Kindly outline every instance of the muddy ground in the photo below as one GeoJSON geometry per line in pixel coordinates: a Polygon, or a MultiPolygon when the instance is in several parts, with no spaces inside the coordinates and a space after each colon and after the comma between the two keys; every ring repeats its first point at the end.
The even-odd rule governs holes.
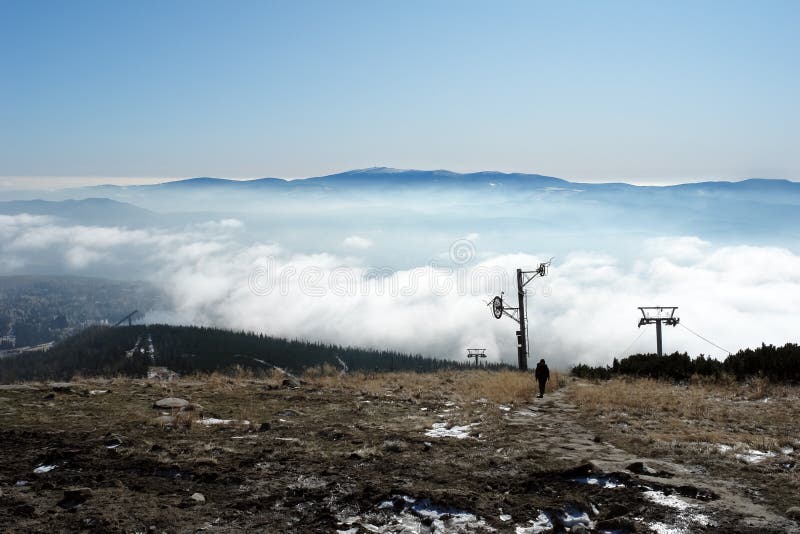
{"type": "Polygon", "coordinates": [[[800,526],[766,502],[756,502],[730,470],[728,479],[712,476],[700,464],[640,456],[610,444],[607,437],[588,430],[564,390],[511,404],[471,397],[458,391],[449,375],[441,375],[435,387],[411,388],[400,383],[358,384],[307,383],[294,387],[270,380],[182,380],[167,384],[142,380],[81,381],[70,384],[31,384],[0,387],[0,531],[9,532],[404,532],[755,532],[762,533],[800,531],[800,526]],[[152,407],[166,396],[190,401],[189,409],[152,407]]]}

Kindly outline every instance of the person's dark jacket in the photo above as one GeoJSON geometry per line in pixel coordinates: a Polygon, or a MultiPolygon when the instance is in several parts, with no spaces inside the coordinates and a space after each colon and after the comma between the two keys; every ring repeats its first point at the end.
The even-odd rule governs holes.
{"type": "Polygon", "coordinates": [[[542,382],[546,382],[549,378],[549,369],[547,365],[540,361],[537,365],[535,372],[535,377],[537,381],[542,382]]]}

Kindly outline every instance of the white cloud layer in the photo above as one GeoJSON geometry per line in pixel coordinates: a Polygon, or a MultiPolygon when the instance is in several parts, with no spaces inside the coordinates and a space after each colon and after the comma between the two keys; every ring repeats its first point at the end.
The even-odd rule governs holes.
{"type": "Polygon", "coordinates": [[[373,246],[373,242],[370,239],[356,235],[352,235],[344,239],[342,243],[345,247],[362,250],[371,248],[373,246]]]}
{"type": "MultiPolygon", "coordinates": [[[[171,307],[149,313],[147,320],[212,325],[343,344],[382,347],[463,360],[466,347],[486,347],[491,359],[516,362],[514,324],[510,319],[495,320],[484,303],[501,289],[514,296],[513,274],[516,267],[535,267],[543,258],[526,254],[502,255],[445,269],[432,264],[401,271],[377,269],[328,253],[290,254],[276,244],[241,245],[231,236],[243,228],[241,222],[219,221],[173,231],[84,226],[60,226],[46,217],[0,216],[0,273],[18,272],[47,261],[57,270],[86,274],[91,269],[132,272],[157,284],[168,295],[171,307]]],[[[778,247],[720,246],[689,236],[645,240],[635,261],[625,261],[598,251],[576,251],[555,262],[548,277],[531,282],[528,301],[533,354],[563,368],[578,362],[608,363],[639,335],[637,306],[659,305],[678,306],[681,323],[732,350],[762,343],[798,342],[796,320],[800,298],[800,256],[778,247]]],[[[664,329],[664,349],[725,356],[680,326],[664,329]]],[[[651,327],[630,350],[654,351],[655,333],[651,327]]]]}

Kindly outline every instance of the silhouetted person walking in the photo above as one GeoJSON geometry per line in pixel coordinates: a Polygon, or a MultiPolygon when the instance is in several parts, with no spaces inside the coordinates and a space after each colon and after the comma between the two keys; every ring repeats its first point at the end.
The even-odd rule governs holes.
{"type": "Polygon", "coordinates": [[[543,358],[537,365],[535,371],[535,377],[539,385],[539,398],[543,398],[546,383],[549,379],[549,369],[543,358]]]}

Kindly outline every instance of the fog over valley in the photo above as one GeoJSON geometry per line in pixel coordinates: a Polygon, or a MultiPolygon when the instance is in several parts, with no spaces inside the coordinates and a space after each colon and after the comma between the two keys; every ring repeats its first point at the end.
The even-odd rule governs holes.
{"type": "Polygon", "coordinates": [[[549,274],[527,286],[532,355],[565,367],[580,362],[604,364],[628,351],[654,351],[655,333],[637,330],[638,306],[660,305],[679,306],[681,324],[664,332],[664,349],[723,357],[728,354],[693,334],[688,328],[728,350],[798,340],[791,313],[800,296],[800,184],[778,180],[700,183],[665,187],[575,183],[543,176],[485,172],[464,175],[442,171],[404,171],[376,168],[305,180],[234,181],[198,179],[154,185],[85,187],[66,190],[10,192],[0,206],[0,274],[63,274],[145,281],[154,285],[165,295],[140,321],[221,326],[292,338],[389,349],[462,360],[466,347],[486,347],[490,361],[516,361],[515,325],[507,319],[495,321],[485,303],[502,291],[515,301],[515,269],[530,269],[553,257],[549,274]]]}

